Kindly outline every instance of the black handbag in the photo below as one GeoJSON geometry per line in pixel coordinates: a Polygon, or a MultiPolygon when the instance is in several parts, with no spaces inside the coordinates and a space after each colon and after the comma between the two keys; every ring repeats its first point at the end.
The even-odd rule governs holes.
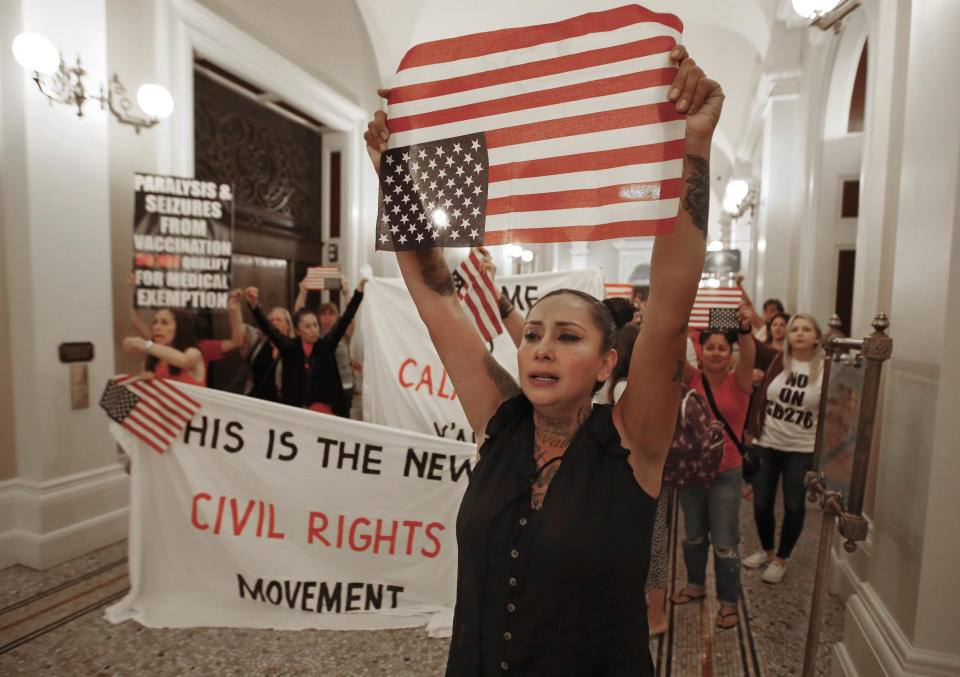
{"type": "Polygon", "coordinates": [[[762,461],[758,451],[751,445],[744,445],[720,412],[715,402],[707,376],[701,373],[701,381],[708,401],[715,416],[723,425],[725,430],[741,454],[742,458],[742,472],[744,480],[749,482],[760,468],[762,461]]]}

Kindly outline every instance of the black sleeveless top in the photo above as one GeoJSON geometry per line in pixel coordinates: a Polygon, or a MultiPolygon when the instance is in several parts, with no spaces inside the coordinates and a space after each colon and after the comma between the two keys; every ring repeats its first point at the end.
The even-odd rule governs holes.
{"type": "Polygon", "coordinates": [[[657,503],[637,483],[612,420],[612,407],[598,404],[574,436],[550,485],[540,512],[530,509],[531,483],[535,477],[533,409],[523,395],[503,403],[487,426],[487,438],[464,495],[457,519],[458,563],[457,600],[446,676],[453,677],[488,675],[611,676],[645,676],[654,674],[649,648],[644,585],[649,564],[651,536],[657,503]]]}

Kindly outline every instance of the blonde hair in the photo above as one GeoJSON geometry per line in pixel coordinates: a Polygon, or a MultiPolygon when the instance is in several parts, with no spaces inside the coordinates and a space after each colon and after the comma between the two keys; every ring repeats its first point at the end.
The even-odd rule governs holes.
{"type": "Polygon", "coordinates": [[[282,314],[287,322],[289,328],[287,334],[288,337],[295,337],[296,335],[292,317],[290,313],[286,308],[278,306],[274,306],[268,315],[278,311],[282,314]]]}
{"type": "Polygon", "coordinates": [[[793,349],[789,339],[790,332],[795,321],[801,319],[810,323],[813,327],[817,336],[817,343],[814,347],[809,362],[809,374],[811,381],[815,381],[819,376],[820,370],[825,353],[823,346],[823,333],[814,317],[808,314],[801,313],[797,313],[790,318],[786,328],[786,336],[784,340],[784,347],[783,368],[787,375],[792,374],[793,360],[793,349]]]}

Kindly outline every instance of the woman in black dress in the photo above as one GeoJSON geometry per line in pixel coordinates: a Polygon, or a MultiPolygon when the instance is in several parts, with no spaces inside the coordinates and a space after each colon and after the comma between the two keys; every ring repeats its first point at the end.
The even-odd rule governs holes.
{"type": "MultiPolygon", "coordinates": [[[[681,390],[687,323],[703,267],[709,198],[709,159],[712,136],[721,112],[723,94],[718,84],[708,78],[680,46],[670,56],[680,67],[668,97],[687,118],[680,203],[674,231],[655,238],[646,320],[633,349],[627,387],[616,405],[591,405],[592,393],[609,377],[616,363],[613,317],[604,305],[589,295],[565,289],[545,296],[528,312],[518,353],[519,386],[494,359],[460,305],[449,269],[439,249],[396,252],[401,272],[481,446],[457,520],[458,560],[457,600],[446,675],[652,675],[644,595],[651,534],[664,461],[672,437],[681,390]]],[[[377,172],[389,135],[384,112],[377,112],[364,137],[377,172]]]]}

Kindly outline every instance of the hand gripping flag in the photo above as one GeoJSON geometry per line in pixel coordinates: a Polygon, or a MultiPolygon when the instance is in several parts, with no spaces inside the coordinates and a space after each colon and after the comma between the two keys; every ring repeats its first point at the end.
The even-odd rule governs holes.
{"type": "Polygon", "coordinates": [[[689,322],[689,329],[704,330],[708,329],[725,331],[740,329],[738,308],[743,299],[743,291],[740,287],[720,288],[711,288],[703,287],[698,290],[694,303],[689,322]]]}
{"type": "Polygon", "coordinates": [[[636,4],[551,23],[504,29],[419,44],[409,50],[400,65],[388,97],[389,150],[382,154],[376,247],[381,250],[414,249],[429,246],[463,246],[594,240],[671,232],[676,217],[681,186],[684,121],[666,97],[677,70],[668,56],[680,37],[683,25],[674,15],[654,13],[636,4]]]}
{"type": "Polygon", "coordinates": [[[466,308],[478,331],[486,341],[492,341],[494,337],[503,332],[503,327],[499,313],[498,294],[492,280],[481,269],[480,260],[475,251],[471,251],[468,257],[461,263],[453,274],[459,297],[466,308]]]}
{"type": "Polygon", "coordinates": [[[109,380],[99,403],[109,417],[160,454],[170,446],[201,406],[198,402],[187,396],[168,379],[140,380],[138,376],[119,375],[109,380]]]}

